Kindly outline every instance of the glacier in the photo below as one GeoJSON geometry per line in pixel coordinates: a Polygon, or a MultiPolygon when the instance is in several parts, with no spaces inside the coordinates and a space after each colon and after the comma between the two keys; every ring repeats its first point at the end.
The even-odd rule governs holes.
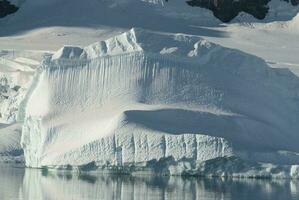
{"type": "Polygon", "coordinates": [[[297,177],[299,172],[299,148],[297,144],[299,137],[296,133],[298,129],[298,91],[299,79],[287,69],[274,69],[269,67],[264,60],[255,56],[214,44],[200,37],[181,34],[164,34],[136,28],[116,36],[85,47],[66,46],[44,60],[42,64],[36,71],[31,85],[21,104],[18,115],[19,120],[23,122],[21,145],[24,151],[26,166],[31,167],[124,169],[129,168],[151,169],[160,166],[164,173],[177,174],[226,174],[241,176],[260,176],[297,177]],[[211,167],[211,163],[222,163],[223,168],[211,167]],[[270,162],[274,165],[259,164],[255,162],[270,162]]]}

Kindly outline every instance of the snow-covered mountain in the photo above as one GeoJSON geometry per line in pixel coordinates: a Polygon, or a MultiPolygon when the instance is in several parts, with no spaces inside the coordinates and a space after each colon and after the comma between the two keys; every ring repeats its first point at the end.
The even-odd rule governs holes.
{"type": "MultiPolygon", "coordinates": [[[[204,8],[212,11],[214,16],[220,20],[224,22],[228,22],[235,18],[242,12],[246,13],[260,20],[265,18],[274,8],[274,11],[277,7],[272,5],[272,1],[277,2],[277,0],[258,0],[237,0],[239,1],[231,0],[182,0],[178,7],[176,6],[179,11],[182,11],[187,6],[204,8]]],[[[2,0],[0,3],[0,17],[4,17],[17,11],[19,6],[20,8],[25,1],[27,5],[31,1],[33,6],[51,5],[57,3],[57,1],[50,0],[48,1],[22,0],[2,0]]],[[[177,0],[114,0],[110,1],[104,0],[97,0],[102,4],[107,5],[111,8],[112,7],[121,7],[127,9],[141,2],[148,4],[161,6],[163,7],[167,7],[174,2],[177,3],[177,0]]],[[[299,0],[279,0],[285,2],[285,4],[296,6],[299,4],[299,0]]],[[[202,12],[204,11],[199,9],[198,12],[202,12]]],[[[81,5],[86,3],[81,3],[81,5]]]]}
{"type": "MultiPolygon", "coordinates": [[[[0,48],[1,96],[1,121],[13,127],[22,125],[22,136],[17,135],[19,129],[8,128],[4,137],[10,133],[20,140],[27,167],[60,167],[86,169],[106,169],[143,170],[174,174],[224,175],[255,176],[298,177],[299,171],[298,125],[299,113],[299,79],[296,75],[299,59],[293,52],[299,51],[299,47],[295,41],[299,34],[298,14],[299,8],[285,1],[271,0],[266,18],[260,21],[249,15],[242,13],[229,24],[225,24],[213,16],[212,12],[206,8],[192,7],[183,1],[175,0],[168,1],[110,0],[92,0],[84,2],[77,0],[47,0],[42,1],[25,0],[17,12],[0,20],[0,48]]],[[[15,140],[7,139],[4,147],[14,145],[15,140]]]]}

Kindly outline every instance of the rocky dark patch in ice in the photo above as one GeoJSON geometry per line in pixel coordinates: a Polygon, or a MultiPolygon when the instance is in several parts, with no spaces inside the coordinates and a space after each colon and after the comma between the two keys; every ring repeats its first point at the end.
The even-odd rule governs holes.
{"type": "Polygon", "coordinates": [[[10,14],[14,13],[18,10],[18,6],[17,8],[16,6],[11,4],[9,1],[5,0],[0,0],[0,18],[4,17],[10,14]]]}
{"type": "MultiPolygon", "coordinates": [[[[268,3],[272,0],[216,0],[187,0],[187,4],[194,7],[199,7],[208,9],[212,11],[215,17],[219,19],[223,22],[229,22],[239,15],[242,11],[249,14],[260,20],[265,18],[268,13],[269,8],[268,3]]],[[[299,0],[283,0],[295,6],[299,4],[299,0]]]]}

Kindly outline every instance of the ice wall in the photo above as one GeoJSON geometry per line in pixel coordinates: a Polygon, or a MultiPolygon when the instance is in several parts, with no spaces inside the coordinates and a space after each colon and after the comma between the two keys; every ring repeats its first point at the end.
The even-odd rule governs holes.
{"type": "MultiPolygon", "coordinates": [[[[183,35],[165,35],[134,29],[128,32],[85,48],[73,47],[65,47],[45,61],[32,85],[31,92],[26,103],[22,140],[27,166],[33,167],[71,165],[76,166],[94,162],[99,166],[124,166],[141,163],[170,158],[177,162],[187,159],[189,163],[199,163],[206,160],[233,155],[233,151],[262,153],[282,151],[298,152],[298,108],[298,78],[287,70],[271,69],[260,58],[210,43],[200,38],[183,35]]],[[[262,157],[254,156],[253,160],[262,157]]]]}
{"type": "MultiPolygon", "coordinates": [[[[22,142],[27,160],[26,161],[29,166],[52,165],[64,165],[68,164],[77,165],[95,161],[109,162],[117,165],[132,162],[144,162],[154,159],[158,160],[164,157],[173,156],[179,159],[186,157],[201,160],[227,155],[231,155],[232,151],[227,142],[220,138],[201,136],[196,137],[190,136],[164,136],[173,133],[161,130],[156,132],[139,127],[140,131],[130,124],[144,124],[144,122],[135,122],[136,115],[146,115],[137,118],[146,120],[148,110],[157,109],[158,113],[162,108],[167,112],[178,112],[178,107],[183,112],[188,109],[188,104],[194,104],[199,109],[208,102],[213,103],[218,97],[209,94],[197,102],[193,102],[192,94],[173,96],[173,91],[177,91],[185,85],[175,85],[184,74],[174,68],[169,68],[165,66],[176,66],[176,62],[159,58],[157,62],[141,53],[110,57],[98,58],[86,64],[75,61],[64,61],[58,65],[54,63],[47,64],[39,76],[39,80],[26,107],[26,116],[23,129],[23,138],[22,142]],[[179,148],[178,143],[174,148],[172,140],[184,141],[185,137],[189,144],[181,151],[177,152],[176,157],[166,149],[179,148]],[[135,145],[135,141],[140,143],[140,149],[135,145]],[[176,74],[177,78],[171,77],[172,73],[176,74]],[[132,128],[125,128],[127,123],[132,128]],[[123,149],[124,156],[118,149],[123,149]],[[66,140],[68,145],[63,147],[66,140]],[[165,137],[171,139],[168,142],[165,137]]],[[[200,93],[209,92],[206,87],[196,89],[200,93]]],[[[180,130],[178,134],[188,134],[188,130],[180,130]]],[[[183,70],[186,74],[190,74],[187,70],[183,70]]]]}

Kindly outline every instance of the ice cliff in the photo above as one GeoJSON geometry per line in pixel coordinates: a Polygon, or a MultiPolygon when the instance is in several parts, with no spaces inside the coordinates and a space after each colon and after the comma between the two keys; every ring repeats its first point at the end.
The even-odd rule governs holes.
{"type": "Polygon", "coordinates": [[[180,174],[187,170],[208,170],[201,163],[214,160],[239,157],[254,161],[264,161],[284,164],[298,164],[299,137],[295,131],[299,130],[298,119],[299,79],[286,69],[271,69],[262,59],[236,50],[225,48],[207,41],[199,37],[177,34],[172,35],[156,33],[139,29],[133,29],[122,34],[84,48],[78,47],[66,46],[44,61],[41,67],[37,70],[32,84],[20,110],[19,116],[24,121],[21,145],[23,146],[27,167],[53,166],[126,167],[156,167],[162,165],[173,174],[180,174]]]}

